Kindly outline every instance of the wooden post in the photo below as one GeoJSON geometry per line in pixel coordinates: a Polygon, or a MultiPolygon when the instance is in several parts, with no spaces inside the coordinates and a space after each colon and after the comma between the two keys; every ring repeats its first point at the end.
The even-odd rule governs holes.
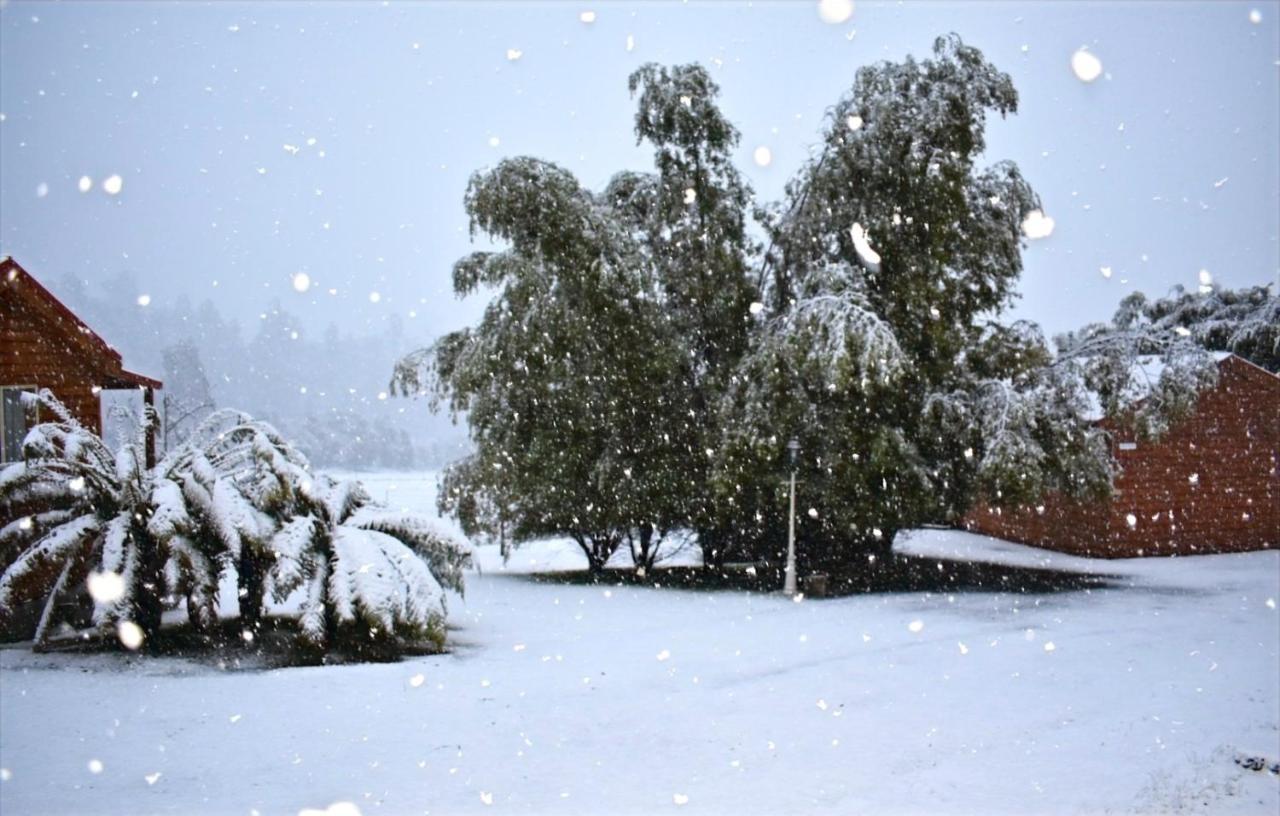
{"type": "Polygon", "coordinates": [[[157,426],[159,418],[155,411],[155,393],[152,387],[143,387],[143,394],[145,406],[144,411],[144,421],[148,422],[145,440],[145,463],[148,470],[156,465],[156,444],[157,426]]]}

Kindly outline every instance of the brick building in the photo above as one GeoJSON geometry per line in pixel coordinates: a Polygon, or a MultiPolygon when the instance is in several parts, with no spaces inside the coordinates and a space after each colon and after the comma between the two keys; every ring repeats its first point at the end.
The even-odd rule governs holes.
{"type": "Polygon", "coordinates": [[[1038,507],[994,509],[980,506],[964,518],[965,528],[996,537],[1075,554],[1102,557],[1208,553],[1265,549],[1280,546],[1280,378],[1234,355],[1220,355],[1218,385],[1201,394],[1194,413],[1155,442],[1143,443],[1108,424],[1112,431],[1112,453],[1118,465],[1114,497],[1108,502],[1080,502],[1049,494],[1038,507]]]}
{"type": "MultiPolygon", "coordinates": [[[[21,443],[28,429],[40,420],[37,409],[22,398],[20,394],[47,387],[83,426],[102,434],[101,394],[102,390],[141,389],[145,404],[154,405],[155,390],[163,387],[160,381],[123,369],[121,355],[11,258],[0,258],[0,437],[0,462],[21,460],[21,443]]],[[[155,458],[154,432],[148,442],[148,459],[155,458]]]]}

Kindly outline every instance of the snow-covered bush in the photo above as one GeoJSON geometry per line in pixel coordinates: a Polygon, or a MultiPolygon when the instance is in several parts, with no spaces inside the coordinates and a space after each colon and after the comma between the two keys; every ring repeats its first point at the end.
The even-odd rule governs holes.
{"type": "Polygon", "coordinates": [[[35,427],[24,441],[24,460],[0,472],[0,553],[13,553],[0,564],[0,623],[29,601],[45,601],[35,635],[37,647],[45,645],[57,605],[88,579],[95,600],[94,621],[103,627],[135,625],[147,642],[158,632],[166,599],[184,598],[189,619],[196,630],[209,632],[217,622],[219,578],[228,567],[235,570],[242,627],[255,629],[263,613],[268,585],[278,601],[306,582],[300,633],[308,645],[323,649],[337,645],[332,635],[353,628],[386,650],[425,640],[441,645],[444,633],[444,588],[461,593],[469,548],[437,531],[428,519],[390,512],[373,503],[358,483],[338,483],[311,471],[306,459],[269,425],[233,411],[215,412],[152,469],[145,466],[146,433],[156,417],[149,413],[130,442],[113,454],[98,436],[79,424],[47,390],[36,397],[58,420],[35,427]]]}
{"type": "Polygon", "coordinates": [[[339,482],[322,475],[298,486],[298,513],[280,527],[270,543],[276,559],[268,578],[273,598],[280,603],[297,590],[302,590],[301,633],[305,642],[318,650],[338,646],[363,651],[397,651],[406,644],[425,640],[441,646],[445,638],[445,589],[463,593],[463,568],[470,562],[470,549],[442,533],[424,517],[390,511],[374,503],[358,481],[339,482]]]}

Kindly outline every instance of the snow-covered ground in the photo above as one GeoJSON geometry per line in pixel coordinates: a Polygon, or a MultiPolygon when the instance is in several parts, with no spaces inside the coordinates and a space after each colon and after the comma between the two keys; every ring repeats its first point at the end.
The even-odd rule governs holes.
{"type": "MultiPolygon", "coordinates": [[[[229,672],[192,662],[105,655],[34,655],[18,648],[0,651],[0,813],[169,813],[288,814],[350,801],[362,814],[545,813],[1115,813],[1146,812],[1275,813],[1280,802],[1278,777],[1237,767],[1236,753],[1280,757],[1280,552],[1098,563],[1096,571],[1123,576],[1117,588],[1052,594],[887,594],[795,603],[774,595],[535,583],[513,572],[572,565],[572,545],[552,541],[516,555],[504,574],[494,553],[483,552],[484,571],[470,579],[466,601],[452,604],[452,653],[394,664],[229,672]]],[[[994,559],[1037,557],[1035,550],[958,533],[922,530],[902,543],[921,555],[994,559]]],[[[365,475],[374,496],[427,510],[433,486],[423,477],[365,475]]]]}

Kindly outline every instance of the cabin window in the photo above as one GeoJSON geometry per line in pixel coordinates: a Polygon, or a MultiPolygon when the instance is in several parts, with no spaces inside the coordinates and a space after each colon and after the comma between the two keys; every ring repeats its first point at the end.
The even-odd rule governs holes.
{"type": "Polygon", "coordinates": [[[33,399],[23,399],[23,393],[34,394],[37,388],[33,386],[0,386],[0,462],[13,462],[22,460],[22,443],[27,433],[38,421],[38,403],[33,399]]]}

